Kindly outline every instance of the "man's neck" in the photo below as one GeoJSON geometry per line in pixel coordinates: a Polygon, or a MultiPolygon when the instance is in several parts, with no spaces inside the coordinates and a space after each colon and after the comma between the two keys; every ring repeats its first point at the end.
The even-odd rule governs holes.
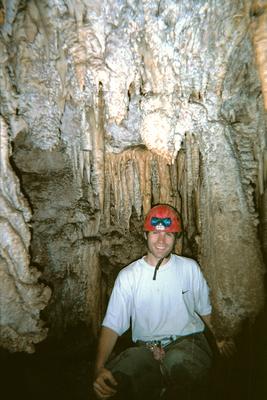
{"type": "MultiPolygon", "coordinates": [[[[153,267],[155,267],[159,261],[161,259],[154,256],[150,253],[146,253],[148,254],[144,257],[144,259],[147,263],[153,267]]],[[[171,255],[169,254],[168,256],[164,258],[161,264],[162,265],[166,264],[169,260],[171,255]]]]}

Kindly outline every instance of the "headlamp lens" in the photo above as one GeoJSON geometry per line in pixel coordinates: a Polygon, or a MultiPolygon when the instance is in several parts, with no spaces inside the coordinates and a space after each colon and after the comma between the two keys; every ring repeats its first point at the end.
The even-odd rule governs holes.
{"type": "Polygon", "coordinates": [[[156,226],[161,224],[162,225],[166,228],[170,227],[172,223],[172,222],[171,218],[164,218],[152,217],[151,220],[151,225],[155,227],[156,226]]]}

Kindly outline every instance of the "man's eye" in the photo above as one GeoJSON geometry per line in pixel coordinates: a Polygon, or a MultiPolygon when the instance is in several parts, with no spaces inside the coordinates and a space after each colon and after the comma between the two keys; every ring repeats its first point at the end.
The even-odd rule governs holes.
{"type": "Polygon", "coordinates": [[[166,235],[169,237],[174,237],[174,234],[171,232],[166,232],[166,235]]]}

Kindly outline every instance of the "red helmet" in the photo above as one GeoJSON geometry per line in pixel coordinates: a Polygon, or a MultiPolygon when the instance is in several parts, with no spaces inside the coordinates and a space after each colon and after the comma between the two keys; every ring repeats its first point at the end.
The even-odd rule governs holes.
{"type": "Polygon", "coordinates": [[[156,230],[167,232],[177,232],[177,233],[182,231],[182,223],[179,215],[177,211],[172,207],[168,205],[158,205],[151,208],[151,209],[145,218],[143,230],[146,231],[158,231],[156,230]]]}

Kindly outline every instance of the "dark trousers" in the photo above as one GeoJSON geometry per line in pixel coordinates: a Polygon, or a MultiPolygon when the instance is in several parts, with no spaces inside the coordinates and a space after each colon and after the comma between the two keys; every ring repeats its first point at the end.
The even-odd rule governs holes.
{"type": "Polygon", "coordinates": [[[203,399],[205,396],[205,391],[212,362],[212,353],[208,343],[203,333],[199,333],[179,338],[165,348],[165,356],[161,362],[154,359],[152,352],[145,346],[131,347],[124,351],[108,363],[107,368],[111,370],[118,382],[118,394],[116,397],[121,399],[138,400],[142,399],[151,400],[156,399],[163,395],[171,399],[193,400],[194,398],[201,399],[203,392],[203,399]]]}

